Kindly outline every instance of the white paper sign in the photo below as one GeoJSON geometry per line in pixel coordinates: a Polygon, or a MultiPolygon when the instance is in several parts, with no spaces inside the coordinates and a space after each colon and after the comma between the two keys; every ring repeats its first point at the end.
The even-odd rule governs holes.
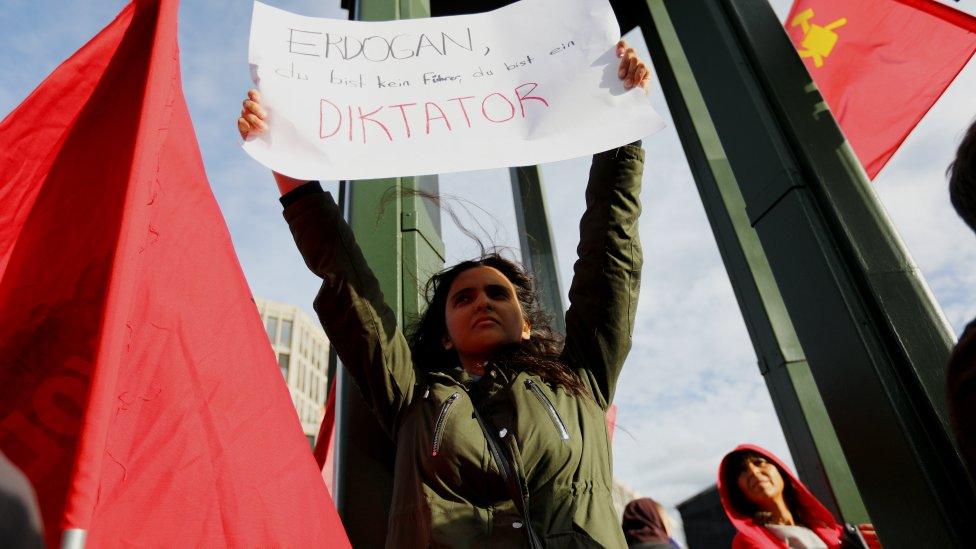
{"type": "Polygon", "coordinates": [[[249,56],[253,76],[269,114],[269,131],[243,144],[248,154],[273,170],[301,179],[357,179],[427,174],[543,163],[587,155],[641,139],[664,126],[642,89],[625,90],[617,75],[619,60],[614,53],[620,30],[607,0],[526,0],[483,14],[380,22],[361,22],[305,17],[254,2],[249,56]]]}
{"type": "Polygon", "coordinates": [[[964,12],[972,16],[976,16],[976,0],[935,0],[948,6],[964,12]]]}

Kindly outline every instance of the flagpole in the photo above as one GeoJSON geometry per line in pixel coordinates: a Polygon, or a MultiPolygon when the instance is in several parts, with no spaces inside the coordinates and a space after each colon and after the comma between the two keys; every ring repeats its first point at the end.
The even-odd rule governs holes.
{"type": "Polygon", "coordinates": [[[61,541],[61,549],[84,549],[87,535],[87,531],[83,529],[71,528],[63,531],[61,541]]]}

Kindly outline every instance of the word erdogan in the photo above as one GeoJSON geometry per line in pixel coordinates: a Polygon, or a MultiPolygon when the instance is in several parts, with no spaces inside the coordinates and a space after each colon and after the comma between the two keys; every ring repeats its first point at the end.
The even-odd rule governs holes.
{"type": "Polygon", "coordinates": [[[355,105],[340,106],[326,98],[320,99],[319,128],[319,139],[345,139],[349,141],[361,140],[364,144],[371,139],[386,139],[391,142],[400,139],[408,139],[417,134],[429,135],[434,132],[455,132],[458,128],[504,124],[520,117],[525,119],[528,109],[549,108],[549,103],[543,96],[534,93],[539,83],[529,82],[515,87],[511,93],[493,92],[482,97],[472,96],[463,96],[419,102],[403,103],[366,108],[355,105]]]}

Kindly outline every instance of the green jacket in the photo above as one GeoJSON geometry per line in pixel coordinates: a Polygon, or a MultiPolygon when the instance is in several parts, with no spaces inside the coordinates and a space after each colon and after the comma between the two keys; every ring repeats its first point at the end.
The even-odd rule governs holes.
{"type": "Polygon", "coordinates": [[[566,320],[567,331],[562,360],[579,374],[592,396],[576,397],[535,377],[494,363],[477,383],[459,369],[436,364],[412,364],[410,349],[372,274],[330,194],[308,193],[286,207],[284,215],[308,267],[324,280],[313,305],[338,354],[381,423],[396,443],[395,475],[387,547],[515,547],[527,545],[519,515],[487,447],[485,437],[471,411],[475,400],[483,416],[499,429],[502,443],[508,445],[529,503],[530,522],[547,547],[626,547],[619,519],[611,503],[612,461],[605,419],[620,371],[629,350],[639,288],[642,254],[638,236],[639,196],[644,150],[632,145],[595,155],[586,194],[587,209],[581,220],[581,238],[566,320]]]}

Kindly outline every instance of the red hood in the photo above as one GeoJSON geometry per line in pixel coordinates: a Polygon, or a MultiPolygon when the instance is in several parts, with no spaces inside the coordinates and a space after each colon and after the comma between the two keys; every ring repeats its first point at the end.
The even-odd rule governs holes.
{"type": "Polygon", "coordinates": [[[733,480],[726,481],[726,471],[729,466],[730,457],[739,452],[750,451],[761,455],[777,465],[783,474],[784,480],[792,485],[796,500],[791,510],[796,520],[812,530],[832,549],[840,547],[842,538],[843,526],[838,524],[833,516],[779,458],[764,448],[753,445],[745,444],[737,447],[724,457],[719,468],[717,486],[723,507],[730,520],[738,531],[737,539],[733,547],[781,548],[787,546],[761,526],[756,524],[752,517],[734,508],[731,502],[729,491],[732,483],[732,488],[738,490],[733,480]]]}

